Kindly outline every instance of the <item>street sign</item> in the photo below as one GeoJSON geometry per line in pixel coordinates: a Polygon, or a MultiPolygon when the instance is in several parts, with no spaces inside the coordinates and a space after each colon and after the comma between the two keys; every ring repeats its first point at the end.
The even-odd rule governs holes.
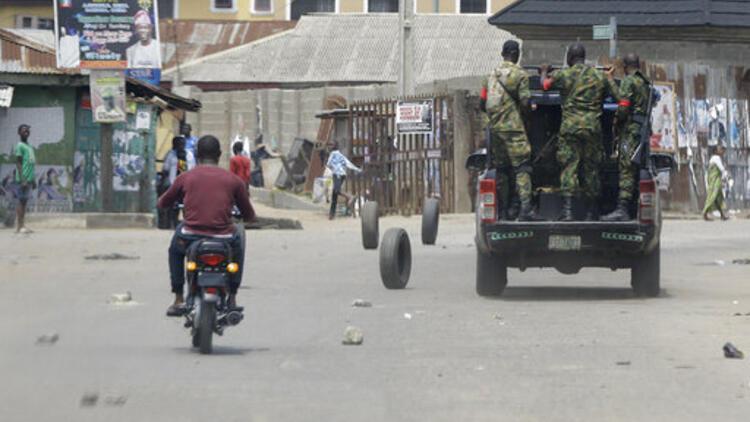
{"type": "Polygon", "coordinates": [[[613,31],[610,25],[593,25],[593,40],[608,40],[612,38],[613,31]]]}

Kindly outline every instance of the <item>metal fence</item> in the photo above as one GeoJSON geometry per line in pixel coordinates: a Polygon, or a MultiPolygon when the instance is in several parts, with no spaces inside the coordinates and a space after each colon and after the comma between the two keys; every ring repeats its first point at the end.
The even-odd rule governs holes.
{"type": "Polygon", "coordinates": [[[427,97],[413,97],[400,99],[404,101],[414,101],[433,100],[431,128],[425,133],[398,133],[396,118],[398,99],[358,102],[350,105],[349,127],[350,155],[353,162],[363,168],[363,173],[353,176],[349,186],[355,196],[368,201],[377,201],[382,214],[401,214],[408,215],[421,213],[425,198],[435,197],[440,199],[440,208],[443,213],[453,212],[455,194],[453,144],[453,121],[452,96],[431,96],[427,97]]]}

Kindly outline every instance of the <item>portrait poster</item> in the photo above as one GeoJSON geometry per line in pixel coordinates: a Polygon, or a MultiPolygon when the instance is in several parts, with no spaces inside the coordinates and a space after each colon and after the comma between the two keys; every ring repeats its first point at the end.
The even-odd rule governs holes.
{"type": "Polygon", "coordinates": [[[55,0],[55,29],[57,53],[57,67],[62,68],[119,69],[137,69],[142,68],[161,69],[157,0],[55,0]]]}
{"type": "Polygon", "coordinates": [[[93,118],[94,122],[101,123],[106,123],[125,122],[127,117],[126,109],[125,82],[123,71],[113,70],[92,70],[90,77],[90,93],[93,118]]]}
{"type": "Polygon", "coordinates": [[[678,134],[675,85],[667,82],[655,82],[653,87],[659,93],[658,98],[652,106],[651,122],[652,130],[650,140],[651,149],[655,151],[674,151],[676,147],[678,134]]]}

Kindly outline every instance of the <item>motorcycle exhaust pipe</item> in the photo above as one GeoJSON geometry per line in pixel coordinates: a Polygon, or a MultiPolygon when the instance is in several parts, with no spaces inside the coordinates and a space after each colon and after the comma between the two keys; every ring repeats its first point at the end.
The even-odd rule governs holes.
{"type": "Polygon", "coordinates": [[[226,314],[225,320],[228,326],[235,326],[237,325],[243,320],[244,316],[241,312],[235,311],[230,311],[230,312],[226,314]]]}

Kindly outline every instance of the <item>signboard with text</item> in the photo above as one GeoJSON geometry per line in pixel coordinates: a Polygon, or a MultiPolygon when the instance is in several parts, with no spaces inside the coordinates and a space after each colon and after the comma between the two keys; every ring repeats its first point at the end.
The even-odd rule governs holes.
{"type": "Polygon", "coordinates": [[[433,121],[433,115],[434,101],[430,99],[428,100],[420,100],[398,101],[397,105],[396,122],[397,130],[399,134],[432,133],[433,129],[432,123],[433,121]]]}
{"type": "Polygon", "coordinates": [[[161,64],[157,4],[157,0],[55,0],[55,28],[57,52],[57,64],[59,68],[132,69],[161,69],[161,64]]]}
{"type": "Polygon", "coordinates": [[[126,109],[125,82],[123,71],[113,70],[98,70],[92,70],[90,77],[90,93],[92,113],[94,122],[101,123],[108,123],[125,122],[127,117],[126,109]]]}

